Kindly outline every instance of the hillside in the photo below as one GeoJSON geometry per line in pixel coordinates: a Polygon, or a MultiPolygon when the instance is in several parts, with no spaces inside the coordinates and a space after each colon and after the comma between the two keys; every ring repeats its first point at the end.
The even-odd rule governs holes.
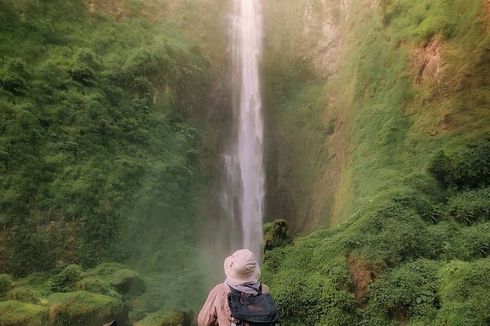
{"type": "Polygon", "coordinates": [[[266,6],[267,42],[264,72],[270,139],[269,182],[270,216],[287,219],[295,231],[306,233],[319,227],[329,227],[296,240],[294,245],[266,252],[266,277],[283,311],[286,325],[383,325],[392,324],[483,325],[489,322],[488,308],[490,304],[485,294],[490,287],[486,277],[490,267],[488,256],[490,245],[488,217],[489,197],[490,50],[488,3],[484,1],[307,1],[269,2],[266,6]]]}
{"type": "MultiPolygon", "coordinates": [[[[26,323],[32,313],[42,314],[64,300],[80,300],[82,312],[91,314],[90,302],[109,302],[113,307],[90,322],[105,321],[123,308],[122,319],[127,321],[127,305],[134,313],[131,318],[140,319],[148,313],[165,308],[186,310],[199,305],[205,289],[193,286],[193,296],[182,291],[204,275],[195,271],[198,236],[195,231],[200,194],[206,186],[206,176],[202,172],[202,136],[205,130],[201,117],[205,117],[210,90],[209,65],[195,38],[178,26],[183,20],[164,19],[165,11],[148,18],[144,6],[134,6],[105,2],[103,7],[74,0],[70,1],[50,1],[0,2],[0,161],[0,273],[9,273],[0,276],[0,298],[6,300],[0,311],[15,310],[20,323],[26,323]],[[134,304],[129,301],[142,293],[131,294],[133,278],[139,275],[127,268],[136,269],[145,276],[148,292],[134,304]],[[55,294],[81,290],[91,292],[80,296],[52,298],[55,294]],[[113,261],[125,263],[114,267],[99,264],[113,261]],[[22,306],[18,301],[35,306],[22,306]]],[[[74,321],[79,311],[69,312],[70,304],[57,309],[74,321]]],[[[0,324],[4,323],[7,315],[1,312],[0,324]]]]}

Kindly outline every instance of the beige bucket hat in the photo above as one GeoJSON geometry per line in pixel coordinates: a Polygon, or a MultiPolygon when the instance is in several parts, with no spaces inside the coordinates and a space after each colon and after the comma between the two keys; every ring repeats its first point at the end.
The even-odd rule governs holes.
{"type": "Polygon", "coordinates": [[[235,285],[240,285],[252,282],[255,282],[259,280],[261,272],[260,273],[260,268],[256,260],[255,256],[250,250],[246,249],[242,249],[237,251],[230,256],[225,259],[224,263],[224,267],[225,273],[227,277],[227,281],[235,285]]]}

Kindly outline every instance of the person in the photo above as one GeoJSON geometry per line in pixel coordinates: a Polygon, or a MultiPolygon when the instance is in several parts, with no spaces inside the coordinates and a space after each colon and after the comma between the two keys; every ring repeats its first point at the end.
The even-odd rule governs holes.
{"type": "Polygon", "coordinates": [[[262,293],[270,293],[267,286],[259,282],[261,271],[254,254],[249,249],[242,249],[235,252],[224,260],[224,269],[226,277],[225,281],[215,286],[210,292],[207,299],[198,315],[198,326],[229,326],[233,321],[231,315],[231,311],[228,301],[228,294],[232,288],[242,293],[255,295],[262,291],[262,293]]]}

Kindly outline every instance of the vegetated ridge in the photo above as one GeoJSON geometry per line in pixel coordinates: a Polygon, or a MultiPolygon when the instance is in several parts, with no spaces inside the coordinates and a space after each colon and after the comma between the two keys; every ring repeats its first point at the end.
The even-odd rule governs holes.
{"type": "Polygon", "coordinates": [[[329,227],[295,240],[293,244],[266,251],[264,276],[281,308],[285,325],[485,325],[490,322],[488,293],[490,284],[487,276],[490,270],[489,196],[490,146],[490,51],[488,3],[484,1],[419,1],[397,0],[375,1],[314,1],[270,1],[266,6],[267,37],[264,66],[265,91],[270,147],[268,166],[269,216],[287,219],[294,230],[307,233],[319,226],[329,227]]]}

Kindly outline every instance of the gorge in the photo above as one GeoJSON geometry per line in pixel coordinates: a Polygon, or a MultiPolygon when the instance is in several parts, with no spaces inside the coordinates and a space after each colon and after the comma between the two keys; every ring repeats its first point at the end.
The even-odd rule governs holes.
{"type": "Polygon", "coordinates": [[[223,280],[223,258],[236,248],[246,246],[262,257],[262,281],[269,286],[279,307],[283,325],[485,325],[489,323],[490,181],[490,5],[487,0],[230,0],[89,0],[0,0],[0,325],[102,325],[116,319],[120,325],[190,325],[212,285],[223,280]],[[263,236],[269,245],[263,252],[263,236]]]}

